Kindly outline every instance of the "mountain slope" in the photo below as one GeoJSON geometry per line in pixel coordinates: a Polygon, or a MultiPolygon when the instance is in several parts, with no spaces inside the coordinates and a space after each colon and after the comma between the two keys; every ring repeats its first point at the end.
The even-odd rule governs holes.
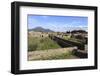
{"type": "Polygon", "coordinates": [[[45,29],[41,27],[35,27],[37,28],[29,29],[29,31],[41,32],[53,32],[53,31],[49,29],[45,29]]]}

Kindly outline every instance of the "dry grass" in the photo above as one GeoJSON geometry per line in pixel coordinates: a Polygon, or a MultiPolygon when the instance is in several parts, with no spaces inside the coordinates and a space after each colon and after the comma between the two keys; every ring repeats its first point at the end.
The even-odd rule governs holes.
{"type": "Polygon", "coordinates": [[[28,41],[28,51],[33,51],[40,50],[53,49],[61,48],[59,45],[48,37],[35,37],[29,36],[28,41]]]}
{"type": "Polygon", "coordinates": [[[56,49],[51,49],[43,51],[44,50],[38,51],[28,52],[28,58],[29,62],[31,60],[46,60],[59,59],[68,59],[69,57],[69,60],[72,56],[72,52],[75,48],[76,47],[72,47],[68,48],[64,48],[56,49]]]}

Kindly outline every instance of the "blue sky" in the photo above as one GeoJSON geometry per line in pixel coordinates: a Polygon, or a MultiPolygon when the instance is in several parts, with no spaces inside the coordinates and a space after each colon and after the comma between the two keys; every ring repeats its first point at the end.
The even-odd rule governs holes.
{"type": "Polygon", "coordinates": [[[87,32],[88,22],[88,17],[74,16],[54,16],[40,15],[28,15],[28,29],[31,29],[37,27],[43,27],[43,28],[52,30],[56,32],[64,32],[74,30],[81,30],[79,29],[86,30],[87,32]]]}

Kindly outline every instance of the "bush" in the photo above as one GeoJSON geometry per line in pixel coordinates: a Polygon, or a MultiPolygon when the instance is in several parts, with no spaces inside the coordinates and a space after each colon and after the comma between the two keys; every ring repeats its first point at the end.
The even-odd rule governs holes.
{"type": "Polygon", "coordinates": [[[37,48],[37,44],[32,44],[28,45],[28,51],[35,51],[37,48]]]}

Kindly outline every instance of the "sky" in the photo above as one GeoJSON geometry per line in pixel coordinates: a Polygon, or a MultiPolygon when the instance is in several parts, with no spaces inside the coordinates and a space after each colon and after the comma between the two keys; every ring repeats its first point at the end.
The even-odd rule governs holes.
{"type": "Polygon", "coordinates": [[[86,30],[87,32],[88,22],[88,17],[76,16],[57,16],[43,15],[28,15],[28,29],[30,29],[38,27],[42,27],[43,28],[52,30],[56,32],[63,32],[75,30],[86,30]]]}

